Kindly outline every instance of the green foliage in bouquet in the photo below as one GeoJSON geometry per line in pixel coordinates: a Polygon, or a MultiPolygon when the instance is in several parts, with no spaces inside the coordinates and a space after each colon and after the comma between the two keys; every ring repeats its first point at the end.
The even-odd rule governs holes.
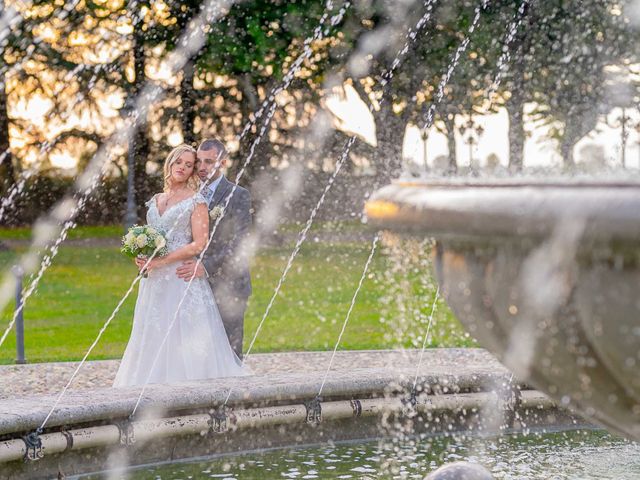
{"type": "Polygon", "coordinates": [[[167,243],[163,233],[148,225],[142,226],[135,225],[129,229],[126,235],[122,239],[122,245],[121,252],[127,256],[134,258],[140,256],[150,257],[157,249],[156,256],[163,256],[167,254],[168,250],[166,244],[167,243]]]}

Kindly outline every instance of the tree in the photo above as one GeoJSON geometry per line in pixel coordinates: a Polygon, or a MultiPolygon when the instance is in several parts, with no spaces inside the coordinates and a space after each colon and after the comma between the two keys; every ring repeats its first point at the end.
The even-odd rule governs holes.
{"type": "Polygon", "coordinates": [[[526,136],[524,124],[524,107],[528,97],[528,77],[526,72],[527,60],[531,56],[534,21],[530,6],[525,6],[523,13],[523,23],[516,34],[513,44],[504,46],[512,51],[511,55],[512,59],[509,68],[509,97],[505,103],[509,121],[509,168],[513,171],[520,172],[524,167],[524,148],[526,136]]]}
{"type": "MultiPolygon", "coordinates": [[[[94,151],[117,128],[117,123],[102,120],[106,117],[105,101],[119,95],[125,98],[124,104],[131,105],[133,98],[139,94],[147,80],[145,72],[146,66],[145,32],[146,24],[153,20],[148,3],[136,0],[105,3],[88,2],[71,6],[51,0],[38,0],[29,12],[29,22],[13,35],[8,43],[6,57],[10,58],[12,94],[23,98],[35,93],[45,96],[52,102],[48,114],[48,128],[43,131],[20,123],[16,118],[13,123],[31,140],[27,147],[42,153],[41,157],[54,149],[82,142],[88,152],[94,151]],[[40,37],[40,31],[48,32],[45,38],[40,37]],[[87,123],[86,117],[99,119],[87,123]],[[125,33],[128,25],[131,34],[125,33]]],[[[146,166],[149,156],[149,144],[146,119],[141,119],[132,144],[135,155],[136,198],[140,215],[144,215],[144,203],[150,196],[146,166]]],[[[47,164],[45,157],[40,159],[43,165],[47,164]]],[[[123,162],[117,156],[113,162],[123,162]]],[[[118,164],[114,170],[123,171],[118,164]]]]}
{"type": "MultiPolygon", "coordinates": [[[[164,123],[169,124],[177,117],[186,142],[193,142],[197,134],[214,134],[224,139],[231,139],[253,116],[275,86],[279,84],[287,70],[306,46],[303,41],[310,36],[324,12],[324,0],[267,1],[262,0],[234,3],[221,19],[212,22],[208,27],[207,39],[202,48],[193,55],[183,70],[177,94],[180,98],[180,108],[164,108],[164,123]]],[[[203,1],[168,2],[170,15],[166,19],[151,26],[146,37],[150,45],[162,45],[166,54],[176,48],[175,40],[183,28],[200,12],[203,1]]],[[[270,135],[264,135],[247,173],[248,178],[254,177],[256,171],[267,165],[274,147],[270,135]]],[[[292,89],[297,92],[306,91],[307,99],[313,95],[315,69],[319,62],[315,61],[313,67],[307,61],[302,69],[303,73],[294,80],[292,89]]],[[[245,137],[235,154],[236,159],[245,158],[260,129],[262,120],[245,137]]],[[[323,48],[324,44],[308,45],[315,53],[323,48]]],[[[275,126],[271,130],[277,138],[284,130],[275,126]]],[[[273,122],[278,122],[280,117],[276,115],[273,122]]],[[[337,29],[332,27],[330,37],[337,29]]],[[[296,96],[296,101],[305,100],[296,96]]]]}
{"type": "MultiPolygon", "coordinates": [[[[196,98],[194,86],[194,82],[196,71],[196,64],[200,52],[196,52],[191,58],[186,59],[186,62],[182,69],[182,74],[179,89],[179,94],[181,103],[179,111],[180,113],[180,122],[184,141],[189,144],[194,144],[196,140],[195,136],[196,102],[196,98]]],[[[189,1],[171,2],[169,6],[171,17],[175,22],[169,26],[169,31],[163,33],[162,37],[167,41],[167,51],[171,51],[175,46],[176,41],[182,33],[186,31],[190,21],[198,14],[201,8],[202,1],[192,0],[189,1]]]]}
{"type": "Polygon", "coordinates": [[[426,14],[423,2],[405,2],[396,5],[380,0],[357,5],[346,18],[341,37],[342,51],[350,52],[351,58],[349,63],[340,58],[334,67],[336,78],[352,78],[354,86],[362,99],[370,104],[376,127],[377,148],[366,148],[376,170],[379,183],[387,183],[401,171],[404,131],[414,112],[415,92],[422,90],[425,78],[430,70],[423,70],[424,63],[418,46],[424,33],[434,26],[432,22],[426,22],[416,34],[416,40],[412,46],[414,51],[403,57],[402,64],[396,64],[392,78],[389,73],[390,68],[397,60],[397,54],[407,40],[408,29],[414,26],[413,21],[426,14]],[[379,38],[386,38],[384,44],[380,43],[379,38]]]}
{"type": "Polygon", "coordinates": [[[552,138],[557,139],[565,168],[574,167],[573,151],[575,144],[595,127],[600,117],[610,110],[607,87],[607,69],[614,65],[628,63],[638,52],[632,52],[628,45],[637,45],[637,39],[619,8],[618,3],[613,1],[590,0],[586,1],[559,2],[539,4],[535,9],[534,29],[531,42],[532,53],[529,57],[529,70],[537,73],[529,80],[537,106],[533,117],[550,128],[552,138]]]}
{"type": "MultiPolygon", "coordinates": [[[[6,41],[2,40],[0,43],[0,183],[0,191],[3,195],[13,187],[15,183],[15,173],[13,165],[13,160],[10,148],[9,119],[6,91],[6,83],[5,79],[7,67],[4,54],[6,41]]],[[[4,1],[0,0],[0,12],[5,12],[4,1]]]]}
{"type": "MultiPolygon", "coordinates": [[[[128,147],[134,149],[134,176],[135,202],[137,206],[139,219],[144,219],[146,214],[146,202],[151,196],[150,186],[147,175],[146,166],[150,154],[148,133],[147,118],[139,118],[132,144],[128,147]]],[[[128,96],[131,102],[140,95],[147,81],[146,70],[146,55],[144,29],[144,19],[141,13],[140,2],[131,0],[128,12],[131,17],[132,33],[131,39],[134,71],[134,77],[128,85],[128,96]]]]}
{"type": "MultiPolygon", "coordinates": [[[[14,163],[19,170],[20,160],[30,152],[42,162],[47,162],[40,157],[50,151],[48,146],[60,144],[59,138],[68,139],[72,137],[85,138],[85,130],[75,128],[69,120],[77,112],[85,113],[90,109],[100,110],[97,101],[101,100],[98,95],[100,81],[110,76],[114,71],[106,65],[94,64],[86,61],[83,47],[75,43],[80,38],[76,35],[82,28],[88,10],[79,7],[71,8],[66,4],[49,0],[36,0],[27,12],[22,12],[22,23],[10,32],[3,45],[1,73],[4,81],[5,95],[0,102],[2,117],[7,120],[0,125],[0,137],[7,145],[9,128],[18,129],[25,140],[26,146],[15,152],[14,163]],[[13,99],[28,99],[34,95],[45,97],[50,104],[47,114],[48,124],[44,131],[24,119],[10,116],[7,107],[13,99]]],[[[96,132],[89,132],[89,138],[96,132]]]]}
{"type": "Polygon", "coordinates": [[[487,94],[495,73],[495,60],[496,40],[502,32],[495,26],[499,24],[506,8],[499,4],[481,11],[480,22],[469,37],[468,47],[458,60],[457,66],[452,63],[458,49],[467,36],[478,3],[462,1],[448,4],[440,10],[436,11],[436,19],[429,35],[417,48],[416,56],[420,61],[409,75],[423,77],[425,80],[417,92],[413,90],[404,93],[409,98],[422,98],[419,109],[416,102],[409,102],[406,109],[414,109],[410,118],[423,128],[429,128],[433,126],[447,137],[449,172],[455,172],[458,168],[456,145],[456,119],[461,116],[470,118],[486,113],[487,94]],[[442,92],[438,91],[445,75],[450,68],[454,68],[451,75],[442,92]],[[435,116],[430,119],[426,118],[431,109],[435,116]]]}

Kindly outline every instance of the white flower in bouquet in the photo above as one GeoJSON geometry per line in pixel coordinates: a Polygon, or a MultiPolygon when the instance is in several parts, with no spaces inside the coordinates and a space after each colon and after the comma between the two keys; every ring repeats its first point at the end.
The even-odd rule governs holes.
{"type": "Polygon", "coordinates": [[[161,236],[157,236],[154,241],[155,247],[159,249],[160,249],[166,246],[166,240],[161,236]]]}
{"type": "Polygon", "coordinates": [[[135,245],[136,236],[133,232],[129,231],[125,236],[123,242],[124,245],[130,248],[134,247],[135,245]]]}
{"type": "Polygon", "coordinates": [[[216,220],[219,217],[223,215],[224,211],[223,207],[218,205],[218,206],[213,207],[210,212],[209,215],[212,220],[216,220]]]}
{"type": "Polygon", "coordinates": [[[136,245],[141,249],[147,246],[148,238],[149,237],[145,234],[141,234],[137,236],[136,241],[136,245]]]}

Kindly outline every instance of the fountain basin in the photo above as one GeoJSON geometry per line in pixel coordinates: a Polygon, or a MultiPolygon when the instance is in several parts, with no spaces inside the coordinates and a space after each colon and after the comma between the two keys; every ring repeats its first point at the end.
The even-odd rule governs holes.
{"type": "Polygon", "coordinates": [[[631,439],[640,440],[640,295],[640,184],[626,181],[605,183],[562,180],[549,181],[505,180],[482,181],[436,180],[420,182],[397,182],[376,192],[365,207],[368,221],[375,227],[418,236],[436,238],[435,269],[443,293],[452,309],[471,334],[522,380],[530,383],[564,405],[573,407],[602,425],[631,439]]]}
{"type": "MultiPolygon", "coordinates": [[[[309,403],[316,397],[323,371],[296,371],[168,385],[150,385],[145,392],[138,416],[128,419],[139,393],[139,388],[77,390],[66,394],[42,435],[42,458],[25,462],[26,445],[23,437],[39,426],[55,399],[54,395],[17,396],[0,401],[0,478],[48,478],[60,472],[69,475],[100,471],[107,469],[269,448],[362,439],[372,439],[392,435],[395,419],[412,418],[412,432],[524,430],[537,427],[573,428],[586,424],[558,407],[546,396],[521,384],[515,403],[494,388],[509,381],[510,373],[484,351],[472,350],[430,351],[419,373],[414,407],[407,396],[416,372],[414,364],[419,352],[344,352],[352,367],[333,371],[327,380],[320,404],[320,417],[314,415],[309,403]],[[360,357],[372,358],[375,353],[379,366],[358,367],[360,357]],[[220,410],[228,394],[228,410],[220,410]]],[[[323,352],[327,360],[332,352],[323,352]]]]}

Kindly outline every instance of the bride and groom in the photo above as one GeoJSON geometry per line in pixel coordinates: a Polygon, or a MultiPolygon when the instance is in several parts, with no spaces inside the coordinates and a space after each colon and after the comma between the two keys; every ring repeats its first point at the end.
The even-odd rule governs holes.
{"type": "Polygon", "coordinates": [[[147,223],[166,235],[168,255],[151,259],[145,267],[146,259],[135,259],[139,269],[145,268],[148,277],[141,279],[131,335],[114,382],[115,387],[153,383],[169,383],[190,380],[230,376],[246,375],[249,371],[242,364],[244,314],[251,288],[248,260],[242,251],[242,244],[249,231],[251,221],[249,192],[227,180],[221,171],[227,160],[227,152],[220,140],[206,139],[195,149],[188,145],[180,145],[171,151],[164,163],[164,192],[154,195],[147,203],[147,223]],[[215,223],[219,223],[208,246],[209,238],[215,223]],[[201,264],[195,259],[206,249],[201,264]]]}

